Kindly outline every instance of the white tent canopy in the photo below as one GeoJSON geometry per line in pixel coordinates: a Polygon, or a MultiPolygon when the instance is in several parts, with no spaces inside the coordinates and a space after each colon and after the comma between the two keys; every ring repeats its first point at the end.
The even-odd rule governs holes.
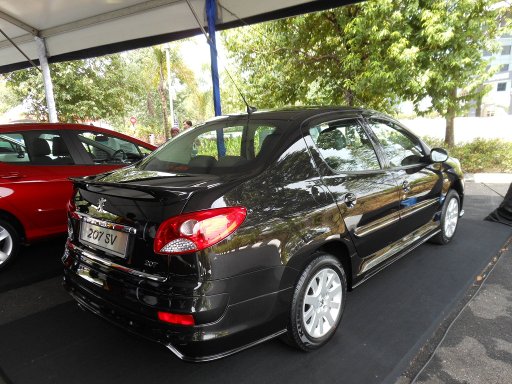
{"type": "MultiPolygon", "coordinates": [[[[36,36],[45,39],[48,62],[55,62],[90,57],[167,42],[199,34],[200,30],[188,3],[194,8],[201,21],[206,25],[205,0],[144,0],[0,0],[0,28],[28,57],[36,62],[39,57],[35,40],[36,36]]],[[[290,16],[352,3],[358,0],[315,0],[218,0],[217,29],[225,29],[249,23],[253,23],[290,16]]],[[[0,73],[28,67],[30,63],[13,45],[8,39],[0,34],[0,73]]]]}

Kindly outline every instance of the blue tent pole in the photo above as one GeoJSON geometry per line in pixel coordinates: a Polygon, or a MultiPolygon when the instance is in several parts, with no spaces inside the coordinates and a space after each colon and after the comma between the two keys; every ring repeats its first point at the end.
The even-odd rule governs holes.
{"type": "MultiPolygon", "coordinates": [[[[219,78],[217,58],[216,39],[215,34],[216,30],[217,8],[216,0],[206,0],[206,12],[207,16],[209,40],[211,59],[211,68],[213,92],[213,98],[215,115],[218,116],[222,115],[220,93],[219,78]]],[[[226,152],[223,134],[223,130],[219,129],[217,132],[217,146],[219,157],[225,157],[226,152]]]]}

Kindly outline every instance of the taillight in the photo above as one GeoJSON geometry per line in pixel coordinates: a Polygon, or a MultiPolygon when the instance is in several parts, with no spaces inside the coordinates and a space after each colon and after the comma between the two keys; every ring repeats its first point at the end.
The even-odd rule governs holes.
{"type": "Polygon", "coordinates": [[[221,241],[234,232],[243,222],[246,216],[246,209],[243,207],[226,207],[189,213],[170,218],[161,224],[158,229],[154,242],[154,252],[161,254],[179,254],[190,253],[202,250],[211,246],[221,241]]]}
{"type": "Polygon", "coordinates": [[[171,324],[175,324],[187,326],[191,326],[195,325],[194,317],[190,314],[177,314],[159,311],[158,313],[158,317],[160,321],[166,322],[171,324]]]}

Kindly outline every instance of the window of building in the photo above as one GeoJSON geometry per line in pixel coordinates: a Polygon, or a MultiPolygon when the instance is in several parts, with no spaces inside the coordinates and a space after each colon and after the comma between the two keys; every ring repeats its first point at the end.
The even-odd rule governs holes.
{"type": "Polygon", "coordinates": [[[509,71],[509,64],[503,64],[500,66],[499,73],[504,73],[509,71]]]}
{"type": "Polygon", "coordinates": [[[502,91],[506,91],[506,87],[507,83],[505,82],[501,82],[503,83],[498,83],[497,86],[497,90],[498,92],[502,91]]]}
{"type": "Polygon", "coordinates": [[[502,49],[501,55],[510,55],[511,51],[511,45],[505,45],[507,46],[503,46],[502,49]]]}

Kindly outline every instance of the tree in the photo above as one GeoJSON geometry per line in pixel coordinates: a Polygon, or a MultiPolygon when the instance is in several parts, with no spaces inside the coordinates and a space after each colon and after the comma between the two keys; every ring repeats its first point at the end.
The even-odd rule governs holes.
{"type": "Polygon", "coordinates": [[[483,51],[496,51],[496,37],[505,30],[501,22],[506,9],[495,7],[495,1],[485,0],[459,0],[455,2],[447,2],[443,0],[425,1],[411,20],[410,24],[412,28],[411,43],[420,48],[416,58],[419,76],[417,80],[419,84],[413,98],[417,113],[437,112],[445,117],[446,123],[445,143],[450,146],[454,146],[454,120],[457,115],[469,108],[473,100],[481,100],[488,87],[482,87],[483,81],[492,75],[488,62],[483,56],[483,51]],[[431,98],[431,106],[425,110],[419,110],[420,101],[427,97],[431,98]]]}
{"type": "Polygon", "coordinates": [[[12,92],[7,86],[5,82],[1,77],[0,79],[0,114],[2,114],[6,112],[17,105],[16,99],[12,92]]]}
{"type": "MultiPolygon", "coordinates": [[[[130,103],[131,96],[130,85],[126,83],[123,68],[123,61],[119,54],[96,58],[62,63],[51,64],[51,68],[55,99],[59,120],[65,122],[72,122],[103,119],[108,121],[120,115],[124,115],[124,106],[130,103]]],[[[43,82],[40,72],[34,68],[31,68],[10,73],[6,75],[7,84],[14,94],[18,103],[25,102],[29,108],[29,114],[39,121],[47,121],[48,117],[43,82]]]]}
{"type": "MultiPolygon", "coordinates": [[[[130,113],[136,115],[139,122],[139,129],[143,129],[146,135],[153,133],[167,140],[169,134],[168,99],[168,88],[165,51],[162,45],[149,48],[139,49],[126,54],[126,70],[129,82],[134,84],[135,92],[134,102],[126,107],[130,113]]],[[[170,44],[170,59],[172,76],[175,83],[176,98],[174,102],[174,111],[177,116],[190,116],[190,111],[194,111],[197,106],[193,104],[189,106],[189,101],[197,92],[198,86],[194,74],[185,64],[179,52],[179,42],[170,44]]]]}
{"type": "Polygon", "coordinates": [[[492,6],[493,0],[459,0],[452,2],[441,0],[406,0],[402,1],[384,0],[370,0],[362,3],[263,24],[254,27],[225,32],[228,47],[232,56],[239,64],[249,98],[259,107],[272,107],[289,104],[340,104],[368,107],[392,113],[400,101],[413,100],[419,112],[420,101],[429,96],[432,101],[431,109],[445,116],[448,122],[453,121],[452,117],[466,106],[469,99],[476,99],[475,85],[481,84],[489,73],[482,70],[487,64],[482,56],[482,49],[492,49],[493,40],[498,32],[498,19],[501,11],[492,6]]]}
{"type": "Polygon", "coordinates": [[[415,50],[401,31],[409,29],[402,2],[384,0],[367,2],[263,24],[247,29],[226,32],[227,47],[238,62],[246,85],[245,89],[253,103],[258,107],[271,107],[290,104],[342,104],[352,106],[363,106],[391,112],[408,89],[414,70],[415,50]]]}

